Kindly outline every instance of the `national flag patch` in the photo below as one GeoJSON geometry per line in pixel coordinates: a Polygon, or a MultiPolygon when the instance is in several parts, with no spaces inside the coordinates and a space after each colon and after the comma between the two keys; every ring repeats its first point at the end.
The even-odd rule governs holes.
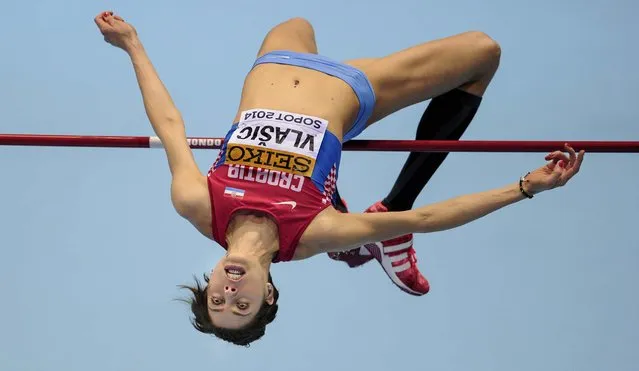
{"type": "Polygon", "coordinates": [[[241,198],[240,199],[244,197],[245,192],[244,190],[230,187],[225,187],[224,194],[225,197],[237,198],[241,198]]]}

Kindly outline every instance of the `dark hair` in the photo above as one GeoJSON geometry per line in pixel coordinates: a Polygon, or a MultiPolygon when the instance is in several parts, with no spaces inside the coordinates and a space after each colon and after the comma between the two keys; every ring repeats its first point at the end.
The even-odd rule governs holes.
{"type": "Polygon", "coordinates": [[[266,326],[272,322],[275,318],[278,310],[278,303],[279,293],[272,280],[271,274],[269,272],[268,281],[273,287],[273,304],[263,303],[259,310],[251,322],[239,329],[230,329],[219,327],[213,324],[208,311],[208,303],[207,290],[209,279],[206,275],[203,276],[207,286],[204,286],[199,280],[195,279],[195,287],[185,286],[180,286],[181,288],[188,289],[192,295],[187,301],[190,305],[192,312],[194,316],[191,320],[192,325],[199,331],[206,334],[212,334],[221,339],[236,345],[245,346],[249,346],[254,341],[259,339],[265,334],[266,326]]]}

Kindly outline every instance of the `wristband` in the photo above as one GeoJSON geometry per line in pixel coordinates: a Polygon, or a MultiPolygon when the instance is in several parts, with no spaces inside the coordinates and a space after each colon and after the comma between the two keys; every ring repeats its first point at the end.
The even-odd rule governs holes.
{"type": "Polygon", "coordinates": [[[534,198],[532,197],[534,196],[530,194],[525,191],[523,185],[524,182],[526,177],[527,176],[531,173],[529,171],[528,173],[520,178],[519,183],[519,188],[521,193],[526,197],[530,199],[534,198]]]}

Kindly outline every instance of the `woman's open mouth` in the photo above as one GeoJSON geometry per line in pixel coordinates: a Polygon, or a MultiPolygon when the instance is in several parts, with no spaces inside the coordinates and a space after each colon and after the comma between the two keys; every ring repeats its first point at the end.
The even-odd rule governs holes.
{"type": "Polygon", "coordinates": [[[241,279],[246,272],[244,268],[239,266],[233,265],[226,265],[224,269],[227,277],[229,280],[237,282],[237,281],[242,280],[241,279]]]}

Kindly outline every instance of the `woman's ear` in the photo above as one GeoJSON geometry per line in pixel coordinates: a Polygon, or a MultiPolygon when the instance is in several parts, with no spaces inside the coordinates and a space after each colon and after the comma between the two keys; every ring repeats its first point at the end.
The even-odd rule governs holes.
{"type": "Polygon", "coordinates": [[[275,301],[274,296],[274,289],[272,284],[271,283],[267,283],[266,286],[267,290],[267,294],[265,300],[267,304],[272,305],[273,305],[274,301],[275,301]]]}

